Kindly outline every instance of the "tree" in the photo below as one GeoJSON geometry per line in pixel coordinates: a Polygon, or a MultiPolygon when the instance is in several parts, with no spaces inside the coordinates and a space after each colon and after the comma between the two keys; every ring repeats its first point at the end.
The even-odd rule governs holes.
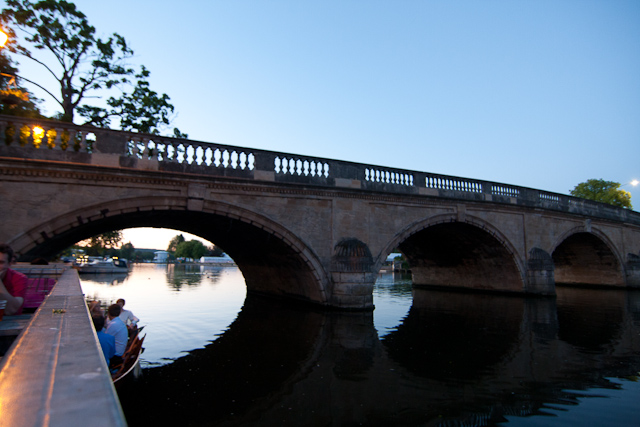
{"type": "MultiPolygon", "coordinates": [[[[170,98],[165,94],[160,95],[151,89],[148,80],[150,73],[143,65],[139,74],[135,74],[136,84],[132,93],[124,93],[120,98],[110,97],[106,102],[110,109],[85,105],[78,108],[79,115],[87,119],[86,123],[101,127],[108,127],[111,123],[112,118],[118,118],[121,129],[127,131],[135,131],[152,134],[157,134],[171,123],[174,106],[169,102],[170,98]]],[[[173,136],[179,138],[185,138],[189,136],[174,127],[173,136]]]]}
{"type": "Polygon", "coordinates": [[[134,259],[139,262],[148,261],[152,261],[154,258],[154,253],[150,251],[144,251],[136,250],[134,255],[134,259]]]}
{"type": "Polygon", "coordinates": [[[569,193],[573,196],[609,204],[620,207],[632,209],[631,198],[631,194],[628,192],[620,189],[621,184],[616,182],[599,179],[591,179],[579,184],[569,193]]]}
{"type": "Polygon", "coordinates": [[[7,55],[5,50],[0,50],[0,88],[0,114],[19,116],[23,117],[38,118],[42,118],[38,105],[39,99],[34,96],[25,88],[17,85],[15,77],[18,72],[15,62],[7,55]]]}
{"type": "Polygon", "coordinates": [[[120,243],[122,239],[122,232],[118,230],[113,231],[94,236],[86,240],[79,243],[81,247],[85,248],[86,254],[93,256],[105,256],[110,252],[113,254],[120,243]]]}
{"type": "Polygon", "coordinates": [[[106,248],[116,248],[120,243],[122,239],[122,230],[115,230],[98,235],[94,236],[90,239],[90,246],[98,246],[106,248]]]}
{"type": "Polygon", "coordinates": [[[223,255],[224,253],[224,251],[219,247],[215,245],[210,246],[212,247],[207,247],[207,253],[204,255],[210,256],[219,257],[223,255]]]}
{"type": "Polygon", "coordinates": [[[121,258],[128,259],[126,260],[131,260],[135,258],[135,249],[132,243],[128,241],[128,243],[122,245],[120,249],[119,256],[121,258]]]}
{"type": "Polygon", "coordinates": [[[175,253],[179,244],[185,242],[185,237],[181,234],[174,236],[169,243],[168,248],[167,246],[167,251],[171,253],[175,253]]]}
{"type": "Polygon", "coordinates": [[[56,96],[51,91],[37,83],[24,78],[23,79],[39,87],[52,97],[62,108],[64,121],[73,122],[75,112],[83,100],[96,90],[109,89],[127,82],[129,76],[133,74],[133,69],[126,66],[126,60],[133,56],[133,51],[128,47],[124,38],[116,33],[105,40],[95,37],[95,28],[88,23],[85,15],[76,8],[75,4],[65,1],[45,0],[34,3],[27,0],[6,0],[7,7],[2,12],[2,21],[5,26],[14,25],[26,34],[25,40],[33,44],[35,49],[47,51],[53,55],[56,61],[56,66],[50,65],[38,58],[28,49],[16,43],[10,46],[10,51],[24,56],[43,66],[59,83],[60,95],[56,96]]]}
{"type": "Polygon", "coordinates": [[[176,258],[190,258],[196,260],[204,256],[207,251],[207,249],[201,241],[197,240],[189,240],[191,241],[182,242],[178,244],[175,254],[176,258]]]}
{"type": "MultiPolygon", "coordinates": [[[[20,77],[24,80],[39,87],[57,102],[62,109],[60,120],[73,122],[76,114],[88,120],[84,123],[107,128],[112,118],[119,117],[122,129],[159,134],[159,128],[168,125],[174,109],[166,94],[159,95],[150,89],[148,81],[149,73],[144,66],[138,74],[126,63],[135,54],[123,37],[116,33],[106,39],[95,37],[96,30],[89,23],[85,15],[73,3],[62,0],[44,0],[33,3],[28,0],[6,0],[7,8],[3,9],[1,16],[2,24],[15,34],[9,27],[14,26],[26,34],[25,40],[37,50],[54,55],[55,61],[51,64],[40,58],[30,50],[14,41],[8,45],[10,51],[28,58],[43,66],[59,83],[59,95],[36,82],[20,77]],[[130,84],[132,77],[137,81],[131,94],[123,91],[120,97],[110,97],[106,102],[107,108],[83,103],[89,98],[100,98],[99,94],[109,90],[122,90],[130,84]]],[[[174,134],[184,135],[175,128],[174,134]]]]}

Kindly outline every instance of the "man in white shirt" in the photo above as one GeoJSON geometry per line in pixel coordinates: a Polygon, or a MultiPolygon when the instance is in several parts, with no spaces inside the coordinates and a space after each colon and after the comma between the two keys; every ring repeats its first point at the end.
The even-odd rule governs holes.
{"type": "Polygon", "coordinates": [[[124,299],[118,299],[116,303],[122,308],[121,313],[119,316],[120,320],[128,327],[136,328],[140,319],[135,316],[131,311],[124,309],[125,301],[124,299]]]}

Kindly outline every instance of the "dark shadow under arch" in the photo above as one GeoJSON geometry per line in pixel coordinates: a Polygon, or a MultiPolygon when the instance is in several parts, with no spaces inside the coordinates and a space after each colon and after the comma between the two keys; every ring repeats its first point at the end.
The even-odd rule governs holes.
{"type": "Polygon", "coordinates": [[[612,286],[621,287],[625,286],[625,276],[621,262],[604,237],[585,231],[577,230],[563,238],[552,253],[555,270],[555,280],[557,284],[601,286],[612,286]]]}
{"type": "Polygon", "coordinates": [[[404,240],[397,245],[409,262],[413,277],[414,286],[431,286],[514,292],[524,292],[523,275],[514,255],[514,250],[510,248],[505,240],[500,240],[497,235],[486,228],[473,224],[450,219],[446,221],[440,221],[417,228],[404,240]]]}

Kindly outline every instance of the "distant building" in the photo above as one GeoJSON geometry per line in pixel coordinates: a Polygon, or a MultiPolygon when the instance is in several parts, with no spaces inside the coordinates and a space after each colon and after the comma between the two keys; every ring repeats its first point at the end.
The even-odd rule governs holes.
{"type": "Polygon", "coordinates": [[[220,256],[205,256],[201,257],[199,262],[205,264],[232,264],[234,263],[233,259],[228,256],[228,255],[224,253],[220,256]]]}
{"type": "Polygon", "coordinates": [[[153,262],[156,263],[167,263],[169,252],[165,251],[155,251],[154,253],[154,257],[153,262]]]}

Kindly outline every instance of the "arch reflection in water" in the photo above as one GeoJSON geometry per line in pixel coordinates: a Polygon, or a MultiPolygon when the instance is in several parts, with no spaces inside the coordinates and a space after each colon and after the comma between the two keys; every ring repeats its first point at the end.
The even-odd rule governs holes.
{"type": "MultiPolygon", "coordinates": [[[[162,367],[147,369],[141,380],[120,391],[129,425],[167,424],[194,425],[417,425],[492,425],[518,417],[549,414],[550,406],[589,405],[589,388],[619,389],[622,380],[612,380],[637,375],[640,361],[639,293],[626,292],[612,301],[590,291],[568,290],[557,299],[506,297],[424,290],[415,290],[412,308],[394,331],[380,339],[372,321],[375,313],[337,313],[281,304],[274,300],[248,295],[236,320],[217,340],[162,367]],[[583,302],[599,300],[606,309],[622,309],[620,327],[600,332],[597,345],[586,346],[564,338],[564,334],[577,326],[562,313],[569,308],[587,318],[600,308],[583,302]]],[[[593,418],[593,425],[627,425],[640,415],[634,405],[623,411],[608,411],[606,423],[593,418]]],[[[542,416],[527,419],[534,425],[544,425],[549,418],[542,416]]]]}

